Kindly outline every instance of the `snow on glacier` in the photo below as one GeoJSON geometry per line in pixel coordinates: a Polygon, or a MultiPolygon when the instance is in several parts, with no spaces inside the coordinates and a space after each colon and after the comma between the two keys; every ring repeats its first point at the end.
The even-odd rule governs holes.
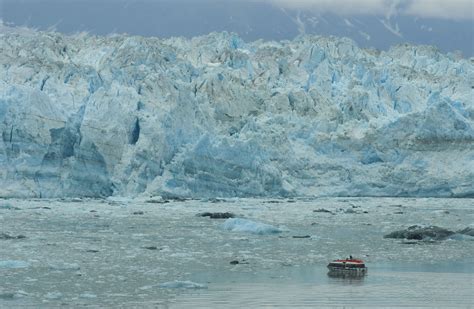
{"type": "Polygon", "coordinates": [[[47,32],[4,30],[0,33],[0,184],[0,197],[121,196],[151,195],[168,197],[257,196],[474,196],[474,61],[454,54],[444,54],[429,46],[398,45],[386,52],[359,48],[349,39],[331,37],[301,36],[292,41],[272,42],[246,42],[232,33],[215,33],[191,39],[178,38],[164,39],[117,35],[105,37],[82,34],[70,36],[47,32]]]}

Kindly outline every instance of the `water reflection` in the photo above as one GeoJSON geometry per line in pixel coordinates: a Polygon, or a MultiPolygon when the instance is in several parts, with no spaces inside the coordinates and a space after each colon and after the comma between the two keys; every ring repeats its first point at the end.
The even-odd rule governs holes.
{"type": "Polygon", "coordinates": [[[361,281],[365,278],[366,272],[354,272],[336,271],[330,270],[327,274],[328,277],[332,278],[343,279],[346,281],[353,281],[351,280],[357,281],[361,281]]]}
{"type": "Polygon", "coordinates": [[[328,285],[351,286],[361,286],[365,284],[365,274],[357,273],[338,272],[334,271],[329,271],[327,274],[328,282],[327,280],[328,285]]]}

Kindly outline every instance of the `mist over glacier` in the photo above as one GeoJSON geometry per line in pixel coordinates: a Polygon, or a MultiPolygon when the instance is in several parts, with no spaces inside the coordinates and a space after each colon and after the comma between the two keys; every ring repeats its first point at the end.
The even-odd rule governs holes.
{"type": "Polygon", "coordinates": [[[292,41],[267,41],[245,42],[233,33],[215,33],[191,39],[179,38],[164,39],[119,35],[106,37],[83,34],[71,36],[54,33],[4,29],[0,35],[0,197],[130,196],[147,195],[202,198],[212,197],[359,196],[408,196],[461,197],[474,196],[474,61],[455,54],[444,54],[429,46],[398,45],[385,52],[360,48],[350,39],[301,35],[292,41]]]}

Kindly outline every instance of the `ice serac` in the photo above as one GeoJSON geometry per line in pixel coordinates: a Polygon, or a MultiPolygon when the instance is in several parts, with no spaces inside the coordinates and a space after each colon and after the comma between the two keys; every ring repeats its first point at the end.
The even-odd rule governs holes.
{"type": "Polygon", "coordinates": [[[429,46],[398,45],[386,52],[358,48],[351,40],[331,37],[301,36],[292,41],[247,43],[234,34],[216,33],[190,39],[176,38],[164,40],[121,35],[106,37],[85,35],[64,36],[60,34],[4,28],[0,41],[0,197],[36,197],[138,195],[159,195],[168,197],[329,196],[474,196],[474,60],[462,58],[457,54],[443,54],[429,46]]]}

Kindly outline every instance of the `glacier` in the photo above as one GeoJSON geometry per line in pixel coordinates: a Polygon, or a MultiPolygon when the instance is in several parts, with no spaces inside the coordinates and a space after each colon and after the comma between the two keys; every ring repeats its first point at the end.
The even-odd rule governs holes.
{"type": "Polygon", "coordinates": [[[304,35],[289,41],[264,41],[246,42],[233,33],[215,33],[190,39],[178,38],[162,39],[123,35],[95,36],[84,33],[69,35],[2,26],[0,34],[0,197],[49,197],[161,196],[165,198],[345,196],[474,197],[474,58],[466,59],[455,53],[444,54],[431,46],[396,45],[387,51],[359,48],[351,39],[304,35]]]}

